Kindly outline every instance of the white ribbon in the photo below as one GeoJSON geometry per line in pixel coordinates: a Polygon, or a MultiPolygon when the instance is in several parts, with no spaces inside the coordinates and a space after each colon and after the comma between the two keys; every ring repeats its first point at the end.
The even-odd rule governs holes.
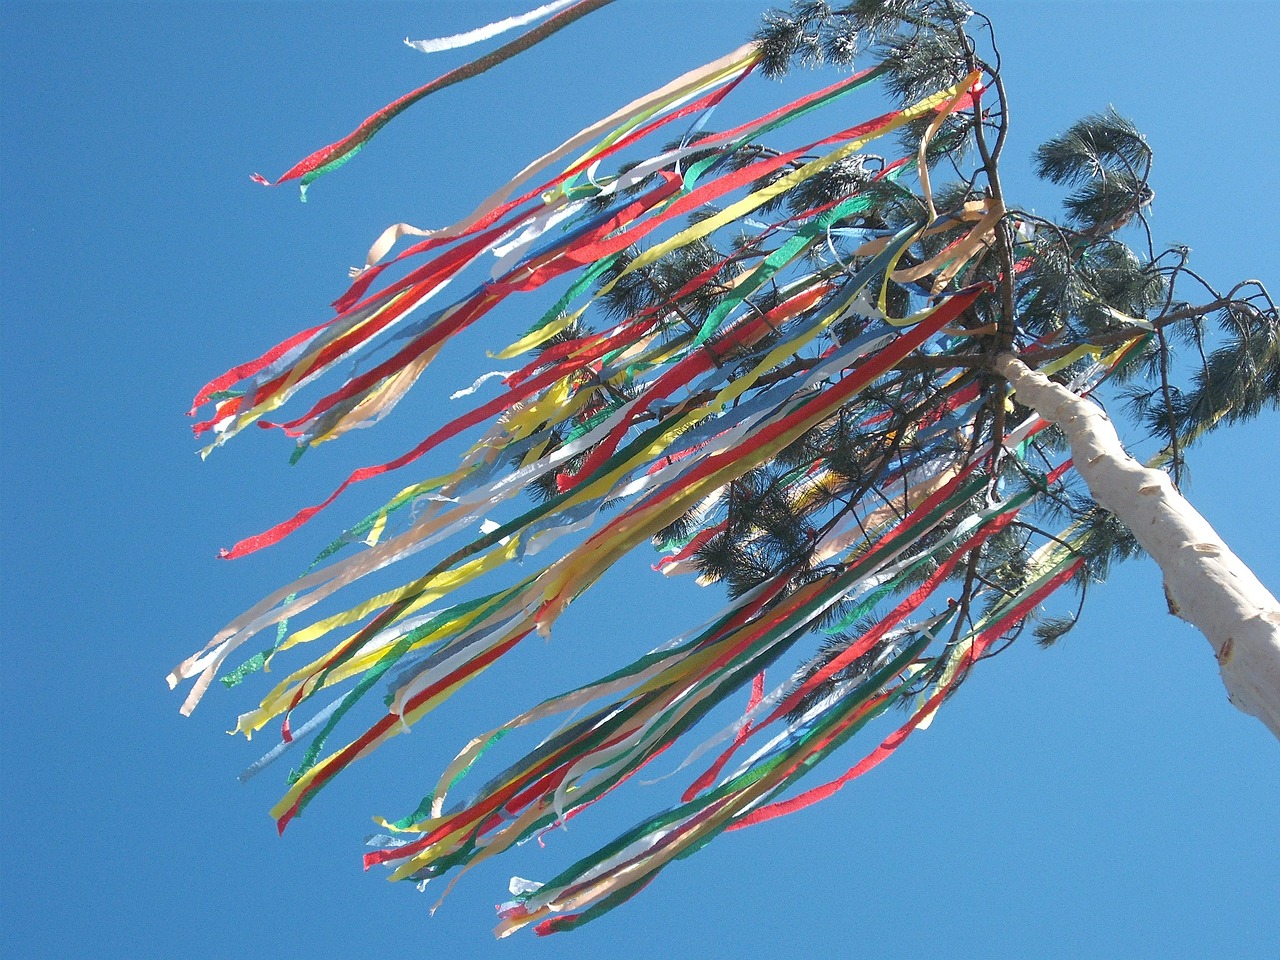
{"type": "Polygon", "coordinates": [[[577,0],[555,0],[529,12],[511,17],[462,33],[450,36],[432,39],[415,41],[405,38],[405,44],[423,53],[432,53],[461,48],[480,42],[543,18],[572,4],[577,0]]]}

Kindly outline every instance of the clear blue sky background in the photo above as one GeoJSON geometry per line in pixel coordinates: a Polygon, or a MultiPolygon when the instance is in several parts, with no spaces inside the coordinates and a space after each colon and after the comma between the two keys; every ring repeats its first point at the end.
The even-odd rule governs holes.
{"type": "MultiPolygon", "coordinates": [[[[255,691],[213,692],[193,719],[182,720],[162,675],[231,616],[303,568],[337,524],[384,500],[401,478],[352,498],[298,542],[228,565],[214,551],[318,498],[344,468],[400,452],[441,414],[437,398],[485,369],[482,346],[506,342],[519,321],[459,342],[439,366],[438,383],[380,427],[317,452],[291,471],[279,438],[253,432],[201,464],[182,415],[195,388],[216,373],[319,318],[372,238],[389,222],[449,223],[531,158],[632,96],[736,46],[754,30],[757,3],[623,0],[488,76],[425,101],[385,130],[351,165],[317,183],[309,203],[249,183],[252,170],[273,176],[400,94],[463,60],[462,54],[425,58],[399,40],[455,33],[535,3],[10,3],[0,22],[3,321],[3,586],[0,953],[9,958],[530,957],[845,956],[1264,958],[1280,957],[1280,744],[1228,705],[1206,642],[1164,612],[1157,571],[1136,561],[1095,592],[1081,628],[1049,652],[1026,642],[983,666],[929,730],[837,798],[783,821],[731,835],[667,871],[639,900],[575,934],[494,944],[487,931],[511,873],[544,879],[661,800],[640,788],[558,834],[468,875],[433,919],[428,897],[358,867],[370,814],[402,815],[461,743],[568,677],[597,675],[690,623],[714,602],[631,567],[506,669],[333,786],[281,840],[266,813],[282,785],[276,768],[244,788],[233,777],[265,747],[224,736],[255,691]]],[[[1280,6],[1272,3],[992,2],[1013,102],[1007,188],[1019,203],[1051,212],[1056,194],[1014,170],[1042,139],[1111,102],[1135,119],[1157,149],[1155,225],[1159,240],[1190,243],[1198,270],[1222,285],[1257,275],[1280,291],[1274,50],[1280,6]]],[[[1280,589],[1280,521],[1275,505],[1277,415],[1196,449],[1188,493],[1272,590],[1280,589]]],[[[762,82],[738,99],[776,102],[779,92],[762,82]]]]}

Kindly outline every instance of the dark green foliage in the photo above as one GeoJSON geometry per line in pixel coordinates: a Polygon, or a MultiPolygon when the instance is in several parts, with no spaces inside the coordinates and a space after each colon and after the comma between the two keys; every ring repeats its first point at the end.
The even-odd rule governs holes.
{"type": "Polygon", "coordinates": [[[1075,498],[1083,539],[1078,548],[1087,561],[1077,578],[1081,583],[1090,580],[1105,581],[1113,564],[1141,555],[1143,551],[1130,531],[1109,511],[1083,498],[1075,498]]]}
{"type": "Polygon", "coordinates": [[[1103,113],[1084,118],[1072,125],[1062,134],[1047,141],[1037,149],[1034,160],[1037,175],[1058,185],[1080,186],[1123,169],[1136,176],[1150,169],[1151,151],[1144,138],[1130,120],[1121,116],[1112,107],[1103,113]]]}
{"type": "Polygon", "coordinates": [[[988,598],[988,604],[992,606],[1013,595],[1026,586],[1030,569],[1028,547],[1029,538],[1025,530],[1016,526],[1010,526],[1001,531],[987,541],[983,552],[987,560],[981,575],[983,584],[991,589],[988,598]]]}
{"type": "Polygon", "coordinates": [[[896,76],[891,89],[904,96],[932,79],[942,78],[959,63],[961,77],[969,70],[965,67],[963,26],[972,12],[965,4],[949,0],[858,0],[837,4],[822,0],[793,0],[789,10],[769,10],[754,38],[762,47],[761,69],[767,77],[780,78],[796,66],[810,68],[825,65],[848,65],[864,52],[878,61],[886,62],[896,76]]]}
{"type": "Polygon", "coordinates": [[[1153,265],[1140,259],[1130,248],[1113,239],[1091,245],[1080,257],[1075,274],[1079,287],[1075,290],[1074,313],[1080,322],[1083,333],[1093,334],[1132,324],[1132,318],[1142,318],[1162,303],[1167,291],[1166,280],[1153,265]]]}
{"type": "Polygon", "coordinates": [[[1118,171],[1099,177],[1086,183],[1064,200],[1069,221],[1086,232],[1112,232],[1126,225],[1141,207],[1150,205],[1155,196],[1145,182],[1127,171],[1118,171]]]}
{"type": "Polygon", "coordinates": [[[692,512],[679,517],[669,525],[658,532],[652,539],[653,544],[656,549],[663,550],[671,549],[684,543],[698,528],[697,518],[692,512]]]}
{"type": "Polygon", "coordinates": [[[940,88],[957,83],[969,73],[966,47],[961,35],[945,29],[926,29],[895,35],[883,44],[883,55],[889,71],[886,77],[886,86],[902,102],[913,102],[935,92],[940,88]]]}
{"type": "Polygon", "coordinates": [[[1151,149],[1132,123],[1110,107],[1106,112],[1081,119],[1063,133],[1040,146],[1034,155],[1037,175],[1056,184],[1076,188],[1064,201],[1070,222],[1088,233],[1109,233],[1123,226],[1155,197],[1147,182],[1151,168],[1151,149]]]}
{"type": "Polygon", "coordinates": [[[1071,246],[1061,237],[1051,232],[1035,238],[1027,251],[1032,261],[1017,288],[1020,325],[1030,334],[1038,336],[1060,329],[1068,323],[1070,317],[1078,313],[1085,300],[1085,292],[1076,270],[1076,259],[1071,246]]]}
{"type": "Polygon", "coordinates": [[[1223,344],[1211,353],[1193,379],[1192,389],[1181,395],[1176,411],[1180,429],[1185,433],[1198,435],[1221,425],[1237,423],[1255,417],[1266,409],[1280,407],[1280,326],[1273,308],[1267,313],[1248,304],[1238,304],[1218,312],[1219,325],[1226,335],[1223,344]]]}
{"type": "MultiPolygon", "coordinates": [[[[886,660],[894,640],[884,640],[837,671],[800,698],[788,713],[790,719],[797,719],[805,714],[812,706],[829,696],[842,684],[862,678],[872,672],[877,664],[886,660]]],[[[817,652],[796,674],[800,678],[820,671],[843,653],[876,625],[876,618],[864,617],[849,629],[830,636],[822,641],[817,652]]]]}
{"type": "Polygon", "coordinates": [[[1033,629],[1033,634],[1038,645],[1044,648],[1051,646],[1057,642],[1075,626],[1077,621],[1073,618],[1065,617],[1045,617],[1038,621],[1033,629]]]}
{"type": "Polygon", "coordinates": [[[774,79],[781,78],[795,65],[814,67],[825,64],[842,65],[852,63],[858,50],[858,29],[853,18],[834,12],[832,5],[822,0],[794,0],[789,11],[772,10],[767,12],[754,38],[762,47],[761,71],[767,76],[774,79]]]}
{"type": "Polygon", "coordinates": [[[691,329],[705,318],[717,301],[715,280],[725,274],[726,266],[709,275],[711,281],[700,284],[691,293],[679,298],[672,296],[695,278],[711,270],[724,261],[725,256],[704,239],[675,251],[657,262],[630,273],[624,272],[640,252],[634,247],[625,249],[602,278],[601,284],[612,283],[614,287],[597,300],[607,316],[620,319],[648,310],[660,308],[687,329],[691,329]]]}
{"type": "Polygon", "coordinates": [[[834,200],[858,194],[872,179],[874,170],[868,169],[872,159],[865,156],[852,156],[835,163],[782,196],[788,211],[794,217],[807,211],[830,203],[834,200]]]}

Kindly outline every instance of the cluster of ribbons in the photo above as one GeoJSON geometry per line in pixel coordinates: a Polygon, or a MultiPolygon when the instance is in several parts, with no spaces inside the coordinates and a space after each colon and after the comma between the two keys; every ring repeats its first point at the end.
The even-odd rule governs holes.
{"type": "MultiPolygon", "coordinates": [[[[1042,473],[1039,487],[1002,499],[992,466],[1023,451],[1043,422],[1028,420],[993,450],[973,426],[987,398],[970,367],[923,379],[899,375],[905,362],[964,351],[966,312],[986,288],[964,280],[985,254],[1003,210],[988,200],[937,213],[922,160],[929,139],[951,112],[976,108],[977,75],[911,105],[781,152],[757,147],[798,118],[841,102],[881,75],[875,66],[721,133],[704,129],[709,113],[753,71],[759,52],[750,44],[634,101],[532,163],[461,222],[431,231],[398,224],[381,236],[331,318],[213,380],[196,396],[192,413],[212,409],[195,428],[218,446],[251,424],[284,431],[304,450],[387,414],[452,338],[505,301],[566,277],[569,286],[527,331],[497,355],[524,365],[479,379],[460,399],[502,382],[496,396],[452,420],[392,461],[358,469],[324,500],[223,553],[237,558],[288,536],[353,485],[411,464],[447,440],[488,424],[453,471],[410,485],[335,540],[308,572],[237,617],[168,677],[172,686],[194,679],[182,711],[191,712],[216,676],[233,686],[294,648],[337,636],[333,647],[287,674],[236,727],[247,736],[278,720],[283,739],[247,776],[306,741],[286,794],[273,811],[281,830],[344,768],[411,726],[532,633],[547,635],[565,608],[622,556],[691,517],[693,528],[665,540],[667,574],[696,569],[697,552],[727,524],[719,505],[729,485],[838,418],[872,433],[903,410],[919,411],[893,428],[912,442],[883,472],[879,488],[903,491],[895,502],[846,486],[820,454],[784,473],[779,488],[799,509],[821,489],[849,495],[844,513],[810,533],[818,573],[804,579],[785,569],[735,599],[712,621],[598,681],[547,701],[466,745],[415,814],[384,826],[393,833],[365,860],[419,883],[468,867],[569,819],[634,775],[740,689],[753,690],[746,715],[684,761],[719,752],[678,803],[543,885],[513,881],[514,900],[501,909],[503,935],[532,922],[540,934],[573,927],[630,898],[671,860],[691,853],[719,833],[779,816],[828,795],[887,756],[932,714],[984,653],[1080,568],[1070,529],[1032,554],[1024,584],[981,612],[925,609],[967,556],[1009,525],[1069,464],[1042,473]],[[892,188],[906,174],[918,175],[925,200],[919,219],[895,229],[869,229],[862,218],[881,194],[868,188],[764,223],[780,198],[910,122],[929,119],[917,153],[879,165],[867,184],[892,188]],[[639,271],[733,229],[753,238],[648,306],[592,332],[580,323],[594,303],[639,271]],[[295,620],[353,583],[468,532],[472,539],[406,583],[298,628],[295,620]],[[908,719],[840,779],[786,800],[783,796],[803,774],[900,701],[912,704],[908,719]],[[564,726],[461,804],[448,798],[482,755],[509,731],[572,712],[564,726]],[[875,623],[831,660],[765,693],[764,671],[818,628],[834,633],[872,617],[875,623]],[[357,738],[331,749],[335,727],[371,691],[385,694],[385,708],[357,738]],[[351,362],[346,381],[302,411],[280,416],[297,391],[351,362]],[[914,291],[915,313],[893,317],[885,295],[891,280],[914,291]],[[942,251],[903,267],[903,255],[925,236],[945,236],[942,251]],[[677,308],[682,299],[713,289],[715,306],[692,321],[677,308]],[[272,639],[235,669],[223,670],[229,656],[269,630],[272,639]],[[550,475],[551,494],[530,506],[521,494],[550,475]],[[617,175],[602,175],[601,164],[613,156],[632,158],[617,175]],[[407,235],[420,239],[391,258],[391,249],[407,235]],[[305,706],[313,715],[295,729],[294,713],[305,706]],[[648,142],[676,143],[646,155],[648,142]]],[[[1118,354],[1087,366],[1075,386],[1086,389],[1115,364],[1118,354]]]]}

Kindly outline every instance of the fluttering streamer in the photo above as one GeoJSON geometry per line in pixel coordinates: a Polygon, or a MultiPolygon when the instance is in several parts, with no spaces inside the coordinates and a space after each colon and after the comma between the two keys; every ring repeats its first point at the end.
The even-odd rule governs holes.
{"type": "MultiPolygon", "coordinates": [[[[211,381],[193,401],[211,450],[253,424],[294,437],[297,453],[386,417],[451,339],[508,301],[551,289],[531,327],[494,355],[524,365],[485,374],[452,395],[457,403],[487,396],[390,461],[356,469],[330,496],[223,552],[234,559],[286,538],[355,485],[416,464],[447,440],[483,429],[453,469],[413,482],[335,539],[309,571],[237,617],[169,675],[170,686],[193,680],[182,710],[189,714],[219,675],[231,687],[324,638],[337,643],[288,672],[236,726],[247,736],[278,720],[283,739],[244,775],[252,776],[309,736],[274,815],[283,831],[337,774],[419,721],[533,633],[548,637],[563,611],[622,557],[651,540],[666,554],[654,569],[716,581],[715,550],[749,550],[771,534],[735,515],[735,496],[756,481],[803,518],[796,555],[738,586],[717,616],[598,680],[544,701],[467,743],[412,814],[393,821],[364,862],[419,885],[462,872],[579,814],[681,743],[693,778],[677,801],[541,884],[516,878],[497,932],[569,930],[628,900],[666,866],[725,832],[769,821],[832,795],[922,730],[979,662],[1081,568],[1074,527],[1033,549],[1018,582],[980,610],[964,609],[944,596],[975,552],[1011,532],[1071,467],[1029,455],[1045,424],[1032,416],[1011,425],[996,445],[979,426],[989,387],[971,357],[973,306],[991,281],[972,281],[1004,212],[991,198],[938,211],[927,177],[926,147],[948,115],[977,108],[978,74],[914,103],[784,150],[762,146],[814,111],[843,114],[883,72],[874,66],[721,133],[707,130],[708,115],[752,74],[760,52],[749,44],[637,100],[533,162],[457,224],[431,230],[396,224],[380,237],[331,317],[211,381]],[[563,725],[462,800],[453,795],[509,733],[559,718],[563,725]],[[796,794],[794,784],[895,707],[906,707],[839,777],[796,794]],[[318,605],[374,573],[419,565],[402,584],[298,626],[318,605]],[[821,634],[843,640],[769,689],[765,677],[821,634]],[[333,748],[330,741],[373,690],[386,693],[361,732],[333,748]],[[348,364],[342,384],[276,423],[296,394],[348,364]],[[915,197],[902,181],[917,177],[924,198],[912,216],[884,219],[886,198],[915,197]],[[814,185],[856,169],[843,194],[808,203],[814,185]],[[918,148],[894,159],[887,134],[918,130],[918,148]],[[867,481],[831,451],[860,442],[867,481]],[[292,717],[319,696],[324,706],[297,729],[292,717]],[[430,548],[457,537],[466,542],[426,564],[430,548]],[[251,656],[228,672],[227,658],[251,642],[251,656]],[[1011,464],[1032,482],[1006,490],[1011,464]],[[740,693],[746,712],[722,727],[740,693]],[[387,260],[406,236],[422,238],[387,260]]],[[[307,158],[280,179],[310,181],[348,158],[421,90],[376,113],[352,136],[307,158]]],[[[1077,392],[1087,392],[1125,356],[1128,347],[1069,358],[1077,392]]],[[[577,5],[561,2],[431,47],[460,46],[577,5]]]]}
{"type": "Polygon", "coordinates": [[[576,0],[555,0],[523,14],[511,17],[459,34],[446,37],[416,41],[406,38],[405,44],[422,53],[431,53],[460,48],[490,39],[512,29],[532,23],[573,4],[576,0]]]}

